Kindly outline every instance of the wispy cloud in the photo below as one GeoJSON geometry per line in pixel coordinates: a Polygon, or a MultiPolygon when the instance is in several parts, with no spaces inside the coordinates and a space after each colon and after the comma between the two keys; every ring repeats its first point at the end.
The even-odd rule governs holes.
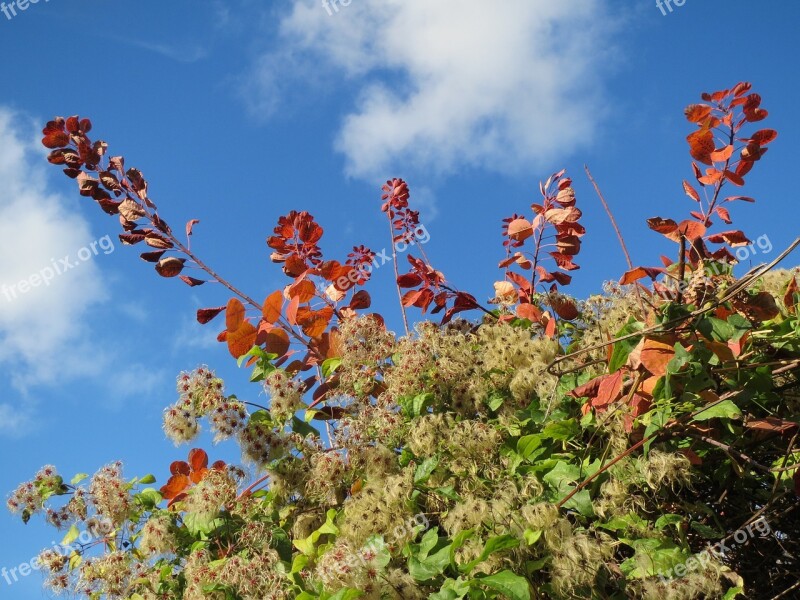
{"type": "Polygon", "coordinates": [[[198,44],[190,43],[185,44],[177,43],[170,43],[152,42],[128,38],[118,38],[119,42],[155,53],[171,60],[182,63],[191,63],[199,61],[205,58],[209,55],[208,49],[198,44]]]}
{"type": "Polygon", "coordinates": [[[277,110],[289,81],[302,86],[298,78],[334,71],[355,85],[354,108],[344,115],[335,146],[345,158],[348,175],[373,180],[394,172],[416,170],[445,174],[468,166],[503,172],[548,166],[594,140],[603,91],[602,80],[611,47],[612,21],[602,3],[573,0],[509,0],[493,3],[475,0],[359,0],[330,14],[318,0],[296,0],[281,23],[281,51],[263,54],[254,65],[248,89],[251,106],[262,115],[277,110]],[[293,82],[290,71],[301,74],[293,82]]]}

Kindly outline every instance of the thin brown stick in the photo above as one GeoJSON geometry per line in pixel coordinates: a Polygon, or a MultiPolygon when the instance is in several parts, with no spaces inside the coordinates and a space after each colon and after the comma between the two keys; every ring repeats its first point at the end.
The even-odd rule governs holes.
{"type": "Polygon", "coordinates": [[[394,231],[392,217],[392,210],[390,206],[387,212],[387,214],[390,232],[390,240],[392,249],[393,265],[395,277],[395,285],[397,290],[406,336],[410,336],[410,330],[407,316],[404,304],[403,303],[403,295],[400,287],[397,282],[399,278],[399,269],[397,259],[397,253],[394,238],[394,231]]]}
{"type": "Polygon", "coordinates": [[[677,304],[683,304],[684,282],[686,267],[686,236],[681,233],[680,242],[679,269],[678,281],[679,283],[678,287],[677,304]]]}
{"type": "MultiPolygon", "coordinates": [[[[633,270],[634,266],[629,252],[625,243],[624,238],[613,214],[590,170],[587,164],[583,166],[589,180],[592,184],[611,222],[619,241],[627,263],[629,270],[633,270]]],[[[638,284],[635,287],[643,316],[646,312],[643,299],[638,284]]]]}

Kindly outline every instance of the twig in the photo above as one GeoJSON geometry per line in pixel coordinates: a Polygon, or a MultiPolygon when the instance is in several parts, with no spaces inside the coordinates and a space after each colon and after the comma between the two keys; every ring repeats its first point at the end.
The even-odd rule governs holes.
{"type": "MultiPolygon", "coordinates": [[[[629,270],[633,270],[634,266],[629,252],[625,243],[624,238],[613,214],[590,170],[587,164],[583,166],[589,180],[592,184],[611,222],[619,241],[627,262],[629,270]]],[[[646,312],[640,290],[637,284],[635,287],[643,315],[646,312]]]]}
{"type": "Polygon", "coordinates": [[[680,242],[679,267],[678,283],[679,281],[678,289],[677,304],[683,304],[684,282],[686,267],[686,236],[681,233],[680,242]]]}
{"type": "Polygon", "coordinates": [[[400,304],[403,322],[406,336],[410,336],[410,330],[407,316],[404,304],[403,303],[403,295],[399,285],[397,282],[399,278],[399,269],[397,259],[397,253],[394,238],[394,230],[392,218],[392,209],[389,207],[387,214],[390,231],[390,240],[392,249],[393,265],[395,277],[395,284],[397,291],[400,304]]]}
{"type": "Polygon", "coordinates": [[[772,598],[771,600],[777,600],[781,598],[785,597],[791,592],[800,588],[800,581],[798,581],[798,582],[782,592],[772,598]]]}
{"type": "Polygon", "coordinates": [[[722,450],[727,454],[734,454],[755,468],[763,472],[767,473],[771,472],[770,468],[759,463],[749,456],[733,448],[729,445],[706,436],[689,432],[683,432],[683,435],[706,443],[722,450]]]}

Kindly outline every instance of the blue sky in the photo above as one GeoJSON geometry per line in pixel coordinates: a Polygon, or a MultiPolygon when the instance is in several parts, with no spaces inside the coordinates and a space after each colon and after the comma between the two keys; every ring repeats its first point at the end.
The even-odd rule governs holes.
{"type": "MultiPolygon", "coordinates": [[[[310,210],[327,230],[321,244],[329,258],[344,257],[353,244],[387,247],[378,191],[386,177],[405,177],[431,237],[425,251],[456,285],[484,299],[490,297],[501,257],[500,220],[534,202],[538,181],[565,166],[572,175],[588,231],[571,291],[580,296],[598,291],[603,281],[618,278],[626,267],[611,228],[581,169],[588,162],[613,208],[638,264],[655,264],[660,253],[674,250],[643,224],[651,216],[682,218],[692,209],[679,184],[692,175],[684,136],[692,130],[681,111],[701,93],[752,80],[780,136],[745,188],[759,203],[735,205],[734,220],[753,238],[767,235],[774,250],[752,257],[755,263],[771,258],[797,236],[796,205],[786,181],[800,137],[797,113],[800,4],[788,2],[760,6],[744,0],[691,0],[664,16],[652,0],[622,2],[427,0],[355,0],[329,15],[320,0],[259,1],[42,0],[8,19],[0,11],[0,283],[15,282],[98,241],[99,252],[52,282],[10,301],[0,295],[0,490],[9,491],[44,464],[55,463],[63,473],[90,472],[119,457],[130,476],[154,472],[162,481],[170,462],[188,452],[167,442],[160,429],[160,409],[175,400],[174,376],[205,362],[225,377],[230,392],[255,400],[259,393],[215,340],[217,324],[201,328],[192,318],[197,307],[222,305],[228,297],[218,288],[195,288],[161,279],[116,239],[118,224],[76,193],[71,183],[46,162],[38,141],[41,124],[57,114],[90,116],[98,136],[144,172],[163,217],[173,224],[200,218],[192,245],[204,259],[253,296],[263,296],[285,283],[264,242],[278,217],[292,209],[310,210]]],[[[0,566],[15,568],[56,538],[50,529],[0,514],[0,566]]],[[[370,288],[376,307],[395,329],[400,326],[390,267],[376,273],[370,288]]],[[[38,574],[9,585],[0,578],[0,598],[41,598],[38,574]]],[[[235,448],[224,444],[210,450],[213,459],[236,460],[235,448]]]]}

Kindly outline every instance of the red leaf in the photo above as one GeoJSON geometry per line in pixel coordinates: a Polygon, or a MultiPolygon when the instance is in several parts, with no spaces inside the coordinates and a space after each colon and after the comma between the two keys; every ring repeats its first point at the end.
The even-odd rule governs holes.
{"type": "Polygon", "coordinates": [[[192,287],[203,285],[207,281],[194,278],[189,276],[181,275],[180,278],[183,282],[192,287]]]}
{"type": "Polygon", "coordinates": [[[397,278],[397,285],[401,288],[414,288],[422,283],[422,278],[417,274],[413,272],[401,275],[397,278]]]}
{"type": "Polygon", "coordinates": [[[219,307],[215,308],[198,309],[197,313],[197,321],[202,324],[207,324],[216,317],[227,308],[225,307],[219,307]]]}
{"type": "Polygon", "coordinates": [[[201,449],[192,449],[189,453],[189,463],[193,471],[198,471],[207,468],[209,460],[207,453],[201,449]]]}
{"type": "Polygon", "coordinates": [[[159,275],[166,278],[176,277],[182,272],[184,265],[185,259],[174,257],[170,257],[159,260],[155,268],[159,275]]]}
{"type": "Polygon", "coordinates": [[[529,320],[535,323],[541,322],[543,315],[540,309],[529,303],[524,303],[516,306],[516,315],[520,318],[529,320]]]}
{"type": "Polygon", "coordinates": [[[725,147],[725,148],[712,152],[710,156],[713,162],[727,162],[733,154],[734,149],[734,145],[729,145],[725,147]]]}
{"type": "MultiPolygon", "coordinates": [[[[678,226],[677,233],[682,234],[689,240],[692,241],[699,239],[706,233],[706,226],[696,221],[687,220],[682,222],[678,226]]],[[[676,241],[680,240],[680,236],[676,236],[676,241]]]]}
{"type": "Polygon", "coordinates": [[[258,333],[256,328],[248,321],[244,321],[236,330],[227,329],[227,342],[229,351],[232,356],[237,359],[249,352],[255,344],[258,333]]]}
{"type": "Polygon", "coordinates": [[[642,267],[638,267],[626,272],[620,280],[620,285],[629,285],[645,277],[649,277],[654,281],[663,270],[661,269],[642,267]]]}
{"type": "Polygon", "coordinates": [[[570,396],[577,399],[582,398],[594,398],[597,394],[599,387],[603,380],[610,375],[603,375],[589,381],[587,383],[575,388],[567,394],[570,396]]]}
{"type": "Polygon", "coordinates": [[[548,318],[546,325],[544,333],[546,337],[550,339],[554,339],[556,335],[557,331],[557,326],[556,319],[552,316],[548,318]]]}
{"type": "Polygon", "coordinates": [[[125,234],[119,234],[119,238],[121,242],[125,245],[129,245],[131,246],[139,243],[145,240],[145,234],[139,234],[127,233],[125,234]]]}
{"type": "Polygon", "coordinates": [[[729,170],[724,171],[724,176],[732,183],[737,186],[742,187],[745,183],[743,177],[729,170]]]}
{"type": "Polygon", "coordinates": [[[273,324],[279,320],[282,312],[284,297],[280,290],[277,290],[268,296],[263,305],[262,310],[262,314],[266,322],[273,324]]]}
{"type": "Polygon", "coordinates": [[[778,135],[778,132],[772,129],[764,129],[758,131],[751,136],[751,140],[756,143],[760,146],[763,146],[768,144],[776,139],[778,135]]]}
{"type": "Polygon", "coordinates": [[[371,305],[371,299],[369,294],[366,290],[361,290],[354,295],[350,303],[349,307],[354,310],[361,310],[369,308],[371,305]]]}
{"type": "Polygon", "coordinates": [[[185,474],[174,474],[160,490],[161,495],[164,499],[171,500],[175,499],[180,494],[190,486],[190,478],[185,474]]]}
{"type": "Polygon", "coordinates": [[[726,224],[731,224],[732,222],[729,212],[727,209],[721,206],[716,206],[715,211],[726,224]]]}
{"type": "Polygon", "coordinates": [[[649,228],[668,237],[677,230],[678,226],[674,220],[670,219],[664,219],[659,217],[655,217],[647,220],[649,228]]]}
{"type": "Polygon", "coordinates": [[[742,231],[734,230],[736,231],[728,231],[722,232],[708,236],[707,240],[712,243],[721,244],[726,243],[733,247],[748,246],[751,242],[742,231]]]}
{"type": "Polygon", "coordinates": [[[705,186],[709,186],[714,185],[722,180],[724,176],[724,172],[714,168],[706,169],[706,176],[700,177],[698,181],[705,186]]]}
{"type": "Polygon", "coordinates": [[[533,230],[530,222],[523,218],[518,218],[508,224],[508,237],[513,240],[518,242],[522,242],[533,235],[533,230]]]}
{"type": "Polygon", "coordinates": [[[63,147],[68,145],[70,140],[69,134],[66,133],[63,118],[59,117],[54,120],[47,123],[43,130],[44,137],[42,142],[45,147],[52,149],[63,147]]]}
{"type": "Polygon", "coordinates": [[[511,280],[513,283],[517,284],[524,293],[529,296],[533,294],[533,288],[531,282],[527,279],[521,275],[512,271],[506,273],[507,278],[511,280]]]}
{"type": "Polygon", "coordinates": [[[274,328],[266,335],[265,348],[268,353],[276,354],[280,357],[284,356],[288,352],[290,345],[289,335],[282,329],[278,328],[274,328]]]}
{"type": "Polygon", "coordinates": [[[188,462],[182,461],[174,461],[170,466],[170,473],[173,475],[183,474],[188,476],[192,470],[188,462]]]}
{"type": "Polygon", "coordinates": [[[675,355],[674,346],[662,341],[656,339],[646,338],[641,352],[640,359],[642,364],[653,376],[660,377],[664,375],[668,364],[675,355]]]}
{"type": "Polygon", "coordinates": [[[712,107],[705,104],[692,104],[685,109],[685,115],[690,122],[699,123],[708,117],[712,111],[712,107]]]}
{"type": "Polygon", "coordinates": [[[200,221],[196,219],[191,219],[186,225],[186,233],[187,237],[191,236],[193,232],[193,226],[200,223],[200,221]]]}
{"type": "Polygon", "coordinates": [[[562,319],[570,321],[578,317],[579,313],[576,303],[567,297],[555,294],[550,294],[549,301],[553,309],[562,319]]]}
{"type": "Polygon", "coordinates": [[[690,154],[697,161],[708,165],[712,165],[711,155],[715,150],[714,137],[712,131],[705,129],[701,129],[687,136],[687,140],[690,146],[690,154]]]}
{"type": "Polygon", "coordinates": [[[785,306],[790,314],[796,314],[796,310],[795,295],[800,293],[800,289],[798,286],[797,278],[795,275],[790,282],[784,295],[783,300],[785,306]]]}
{"type": "Polygon", "coordinates": [[[288,287],[287,292],[290,299],[298,298],[300,304],[304,304],[310,302],[310,300],[314,298],[316,294],[316,288],[311,280],[301,279],[288,287]]]}
{"type": "Polygon", "coordinates": [[[157,263],[161,258],[166,251],[167,250],[160,250],[158,251],[141,253],[140,258],[147,262],[153,263],[157,263]]]}
{"type": "Polygon", "coordinates": [[[580,267],[572,262],[573,257],[568,255],[556,252],[550,252],[549,254],[554,260],[559,268],[568,271],[576,270],[580,268],[580,267]]]}
{"type": "Polygon", "coordinates": [[[767,417],[762,419],[754,419],[750,420],[745,423],[745,428],[753,430],[763,431],[783,435],[796,431],[800,426],[797,422],[783,420],[775,417],[767,417]]]}
{"type": "Polygon", "coordinates": [[[623,371],[618,371],[613,374],[606,376],[600,383],[597,394],[593,401],[591,402],[592,406],[599,408],[604,408],[619,398],[621,393],[623,382],[623,371]]]}
{"type": "Polygon", "coordinates": [[[297,315],[300,303],[300,299],[299,296],[296,296],[290,300],[286,313],[287,319],[291,325],[297,325],[297,315]]]}
{"type": "Polygon", "coordinates": [[[236,331],[240,328],[244,321],[246,311],[244,306],[241,301],[236,298],[231,298],[227,304],[226,315],[226,328],[228,332],[236,331]]]}
{"type": "Polygon", "coordinates": [[[695,189],[689,182],[684,180],[683,183],[684,191],[689,197],[697,202],[700,202],[700,195],[695,189]]]}

